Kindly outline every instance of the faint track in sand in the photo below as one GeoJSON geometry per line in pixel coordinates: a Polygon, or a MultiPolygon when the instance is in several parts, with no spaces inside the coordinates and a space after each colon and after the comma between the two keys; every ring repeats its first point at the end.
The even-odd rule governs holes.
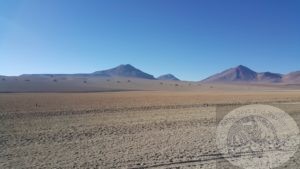
{"type": "MultiPolygon", "coordinates": [[[[172,168],[189,166],[194,165],[200,165],[209,164],[223,160],[230,159],[237,159],[237,160],[242,157],[246,157],[253,158],[253,153],[262,153],[260,152],[254,152],[250,153],[240,153],[235,156],[224,155],[220,153],[211,154],[201,155],[200,159],[190,160],[173,162],[156,164],[154,165],[135,167],[131,167],[128,169],[147,169],[165,167],[172,168]]],[[[268,151],[264,152],[272,152],[272,150],[268,151]]],[[[286,151],[287,153],[287,150],[286,151]]]]}

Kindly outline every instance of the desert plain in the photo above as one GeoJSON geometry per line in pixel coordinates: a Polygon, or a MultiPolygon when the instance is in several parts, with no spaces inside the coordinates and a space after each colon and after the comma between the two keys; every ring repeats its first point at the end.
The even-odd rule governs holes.
{"type": "MultiPolygon", "coordinates": [[[[232,165],[220,154],[216,145],[216,127],[222,115],[239,106],[250,104],[262,104],[273,105],[287,112],[300,125],[300,90],[281,87],[272,88],[259,86],[255,87],[208,87],[202,90],[196,87],[186,90],[142,91],[90,92],[46,93],[0,93],[0,168],[99,168],[103,169],[114,168],[213,168],[219,169],[239,168],[232,165]]],[[[293,157],[279,168],[299,169],[300,164],[300,154],[298,150],[293,157]]]]}

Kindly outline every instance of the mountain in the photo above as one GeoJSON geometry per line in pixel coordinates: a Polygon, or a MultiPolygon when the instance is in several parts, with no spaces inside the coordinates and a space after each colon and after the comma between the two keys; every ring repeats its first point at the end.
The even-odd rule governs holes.
{"type": "MultiPolygon", "coordinates": [[[[300,71],[297,71],[286,74],[285,75],[276,73],[268,72],[256,72],[245,66],[239,64],[239,66],[232,68],[226,70],[220,73],[215,74],[201,81],[205,83],[275,83],[296,84],[300,84],[300,71]]],[[[91,73],[63,74],[24,74],[17,77],[27,80],[31,80],[38,79],[40,80],[45,79],[51,80],[49,81],[60,79],[89,78],[112,77],[135,78],[155,80],[155,79],[162,80],[166,80],[181,81],[173,75],[169,74],[162,75],[156,78],[152,75],[146,73],[140,70],[129,64],[123,64],[116,67],[109,69],[95,72],[91,73]]],[[[6,76],[0,75],[0,78],[8,78],[13,76],[6,76]]],[[[17,76],[13,77],[16,78],[17,76]]]]}
{"type": "Polygon", "coordinates": [[[288,83],[300,83],[300,71],[294,71],[296,72],[292,72],[287,74],[283,76],[283,82],[288,83]]]}
{"type": "Polygon", "coordinates": [[[92,74],[92,75],[99,76],[116,77],[129,77],[136,78],[151,79],[155,79],[153,75],[148,74],[136,68],[129,64],[123,64],[114,68],[106,70],[101,71],[97,71],[93,73],[92,74]]]}
{"type": "Polygon", "coordinates": [[[238,67],[228,69],[222,72],[209,77],[208,78],[203,80],[202,82],[213,83],[233,83],[237,82],[264,83],[275,83],[284,82],[284,77],[287,79],[295,79],[295,76],[299,77],[299,83],[300,81],[300,72],[296,73],[291,73],[290,77],[285,77],[285,75],[269,72],[263,72],[259,73],[252,70],[245,66],[241,65],[237,66],[238,67]]]}
{"type": "Polygon", "coordinates": [[[282,74],[267,72],[261,72],[263,73],[258,73],[257,76],[257,81],[266,82],[282,82],[283,75],[282,74]]]}
{"type": "Polygon", "coordinates": [[[69,77],[74,78],[81,77],[79,78],[94,77],[129,77],[134,78],[151,79],[155,79],[153,75],[148,74],[136,68],[129,64],[124,64],[117,66],[117,67],[106,70],[98,71],[91,73],[86,73],[66,74],[24,74],[19,77],[26,77],[41,78],[45,78],[64,77],[69,77]]]}
{"type": "Polygon", "coordinates": [[[202,82],[220,82],[224,83],[233,82],[248,82],[255,81],[257,76],[257,73],[254,71],[242,65],[236,66],[238,67],[228,69],[222,72],[211,76],[203,80],[202,82]]]}
{"type": "Polygon", "coordinates": [[[169,80],[176,81],[180,81],[178,78],[171,74],[164,74],[166,75],[162,75],[156,78],[159,80],[169,80]]]}

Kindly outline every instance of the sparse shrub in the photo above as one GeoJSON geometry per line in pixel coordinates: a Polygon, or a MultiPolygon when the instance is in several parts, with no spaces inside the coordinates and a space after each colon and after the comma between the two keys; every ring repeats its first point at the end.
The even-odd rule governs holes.
{"type": "Polygon", "coordinates": [[[163,82],[160,82],[160,85],[163,85],[163,82]]]}
{"type": "Polygon", "coordinates": [[[191,86],[191,83],[187,84],[190,86],[191,86]]]}
{"type": "Polygon", "coordinates": [[[175,86],[179,86],[179,84],[175,84],[175,86]]]}
{"type": "Polygon", "coordinates": [[[86,84],[88,82],[85,80],[82,82],[86,84]]]}
{"type": "Polygon", "coordinates": [[[213,88],[213,86],[210,86],[210,88],[213,88]]]}
{"type": "Polygon", "coordinates": [[[29,82],[30,82],[30,79],[27,79],[24,81],[29,82]]]}
{"type": "Polygon", "coordinates": [[[130,80],[126,81],[129,83],[132,81],[130,80]]]}
{"type": "Polygon", "coordinates": [[[107,82],[111,81],[109,80],[111,79],[106,79],[107,82]]]}
{"type": "Polygon", "coordinates": [[[3,78],[2,77],[2,81],[5,81],[7,79],[3,78]]]}
{"type": "Polygon", "coordinates": [[[53,82],[57,82],[57,79],[54,79],[53,82]]]}
{"type": "Polygon", "coordinates": [[[122,83],[119,81],[117,81],[117,83],[122,83]]]}

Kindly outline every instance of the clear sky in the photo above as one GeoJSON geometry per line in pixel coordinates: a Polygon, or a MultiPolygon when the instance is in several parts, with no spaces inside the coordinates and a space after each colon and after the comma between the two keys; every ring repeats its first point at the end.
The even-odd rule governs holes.
{"type": "Polygon", "coordinates": [[[146,72],[156,76],[167,73],[172,73],[183,80],[200,80],[210,75],[231,67],[241,64],[249,67],[257,71],[268,71],[284,73],[300,69],[300,0],[294,0],[22,0],[0,0],[0,75],[17,75],[25,73],[86,73],[109,68],[128,63],[146,72]]]}

